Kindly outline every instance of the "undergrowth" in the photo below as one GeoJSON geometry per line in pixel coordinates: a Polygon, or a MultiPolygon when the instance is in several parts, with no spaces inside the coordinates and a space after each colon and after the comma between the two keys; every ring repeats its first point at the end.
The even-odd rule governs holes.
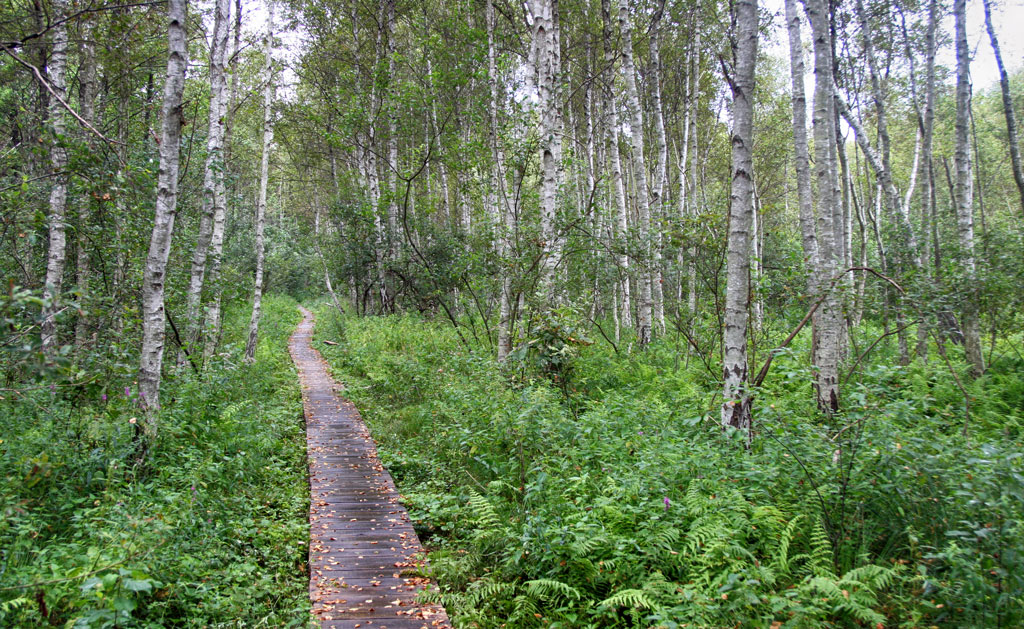
{"type": "Polygon", "coordinates": [[[300,317],[291,298],[267,296],[256,365],[245,365],[242,360],[248,308],[228,308],[220,353],[201,378],[186,370],[166,380],[158,436],[143,467],[135,467],[131,438],[138,415],[137,388],[115,368],[86,390],[43,387],[5,396],[0,413],[0,626],[149,627],[171,626],[190,627],[306,626],[310,617],[307,590],[308,491],[305,478],[305,446],[299,389],[287,350],[287,339],[300,317]]]}
{"type": "Polygon", "coordinates": [[[847,384],[845,412],[826,421],[812,408],[811,373],[794,352],[780,356],[756,403],[754,448],[747,453],[741,436],[721,432],[714,415],[717,384],[696,361],[680,361],[677,349],[666,341],[639,352],[618,354],[605,344],[578,341],[546,353],[523,349],[503,369],[491,357],[491,348],[466,347],[450,327],[411,315],[343,320],[327,307],[320,309],[316,337],[341,344],[318,344],[349,396],[362,410],[428,547],[442,602],[458,627],[679,627],[1014,626],[1024,623],[1024,569],[1020,521],[1024,496],[1019,423],[1024,415],[1020,364],[998,364],[972,386],[976,401],[969,439],[962,437],[963,399],[940,365],[895,368],[881,355],[847,384]],[[557,353],[558,363],[537,364],[557,353]]]}

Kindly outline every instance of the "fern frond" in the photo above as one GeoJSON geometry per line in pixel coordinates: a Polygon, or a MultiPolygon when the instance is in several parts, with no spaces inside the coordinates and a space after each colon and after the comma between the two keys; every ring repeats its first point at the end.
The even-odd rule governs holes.
{"type": "Polygon", "coordinates": [[[477,526],[482,529],[500,528],[501,521],[496,511],[489,501],[483,496],[471,489],[468,503],[472,510],[475,517],[477,526]]]}
{"type": "Polygon", "coordinates": [[[654,603],[649,597],[645,591],[640,589],[624,589],[617,592],[600,602],[599,606],[604,607],[621,607],[650,609],[654,609],[654,603]]]}
{"type": "Polygon", "coordinates": [[[537,579],[525,582],[525,586],[528,593],[539,598],[553,599],[561,596],[569,599],[580,600],[581,596],[580,592],[575,588],[557,580],[551,579],[537,579]]]}

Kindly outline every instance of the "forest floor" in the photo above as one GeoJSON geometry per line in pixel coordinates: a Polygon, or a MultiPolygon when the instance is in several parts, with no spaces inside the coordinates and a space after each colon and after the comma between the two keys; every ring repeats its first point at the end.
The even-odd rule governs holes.
{"type": "Polygon", "coordinates": [[[310,482],[310,595],[314,612],[324,628],[349,629],[360,627],[387,629],[422,629],[451,626],[442,606],[417,604],[417,593],[433,586],[420,572],[424,552],[391,477],[378,458],[374,442],[356,407],[335,393],[340,388],[327,371],[326,363],[312,345],[313,314],[302,308],[304,318],[290,339],[289,348],[299,372],[306,418],[310,482]]]}

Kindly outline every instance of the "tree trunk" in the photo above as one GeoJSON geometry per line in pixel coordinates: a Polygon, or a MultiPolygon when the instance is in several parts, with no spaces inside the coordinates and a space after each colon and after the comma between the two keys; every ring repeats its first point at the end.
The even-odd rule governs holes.
{"type": "Polygon", "coordinates": [[[668,183],[668,150],[662,103],[661,79],[662,71],[660,56],[660,30],[665,1],[662,0],[652,20],[649,45],[651,60],[651,72],[650,81],[652,85],[654,125],[658,152],[658,160],[653,177],[652,194],[652,228],[654,232],[652,266],[652,313],[655,332],[661,335],[665,333],[664,293],[663,287],[664,279],[662,258],[663,236],[662,222],[665,215],[665,193],[668,183]]]}
{"type": "Polygon", "coordinates": [[[67,178],[66,171],[68,160],[64,136],[66,132],[65,115],[58,98],[65,99],[66,93],[67,48],[68,44],[67,26],[63,19],[67,10],[66,0],[55,0],[53,4],[54,18],[52,29],[52,50],[48,71],[50,85],[56,97],[49,99],[48,112],[52,135],[50,157],[53,186],[50,193],[48,217],[49,229],[48,253],[41,327],[42,350],[48,356],[53,357],[59,345],[57,323],[66,256],[66,232],[67,178]]]}
{"type": "Polygon", "coordinates": [[[157,196],[154,223],[143,278],[143,335],[138,376],[141,403],[147,410],[145,432],[150,442],[156,436],[157,428],[155,413],[160,407],[159,392],[165,337],[165,308],[166,271],[177,208],[179,156],[183,116],[182,99],[187,58],[187,43],[185,30],[186,0],[168,0],[168,35],[169,51],[161,116],[162,120],[157,196]]]}
{"type": "Polygon", "coordinates": [[[615,53],[612,47],[611,11],[610,0],[602,0],[604,59],[610,85],[606,95],[606,108],[609,117],[608,130],[608,155],[611,171],[611,181],[616,211],[614,223],[619,241],[615,246],[620,250],[617,256],[619,293],[621,314],[621,327],[632,327],[631,311],[632,307],[629,280],[629,258],[626,252],[626,242],[628,227],[628,215],[619,147],[619,131],[620,123],[613,84],[615,75],[614,68],[615,53]]]}
{"type": "Polygon", "coordinates": [[[497,225],[497,250],[501,271],[501,283],[499,299],[499,321],[497,355],[498,361],[504,361],[512,349],[512,269],[510,265],[510,256],[512,248],[511,238],[514,218],[507,196],[505,177],[504,152],[500,142],[498,117],[499,91],[496,60],[495,31],[496,21],[493,0],[486,0],[486,22],[488,49],[488,88],[489,145],[492,161],[490,178],[495,189],[492,196],[494,202],[497,206],[490,212],[501,219],[497,225]]]}
{"type": "Polygon", "coordinates": [[[791,92],[794,144],[794,157],[801,238],[805,264],[807,270],[806,289],[808,299],[813,301],[818,295],[817,276],[820,265],[815,224],[814,202],[811,183],[810,155],[808,142],[806,113],[807,109],[804,81],[805,69],[801,36],[800,18],[796,6],[796,0],[785,0],[785,10],[790,45],[791,92]]]}
{"type": "Polygon", "coordinates": [[[628,3],[624,1],[618,8],[619,24],[622,40],[622,70],[626,86],[626,108],[629,119],[632,150],[632,170],[638,214],[638,231],[643,257],[640,272],[640,298],[637,328],[638,345],[645,346],[650,342],[652,334],[653,303],[651,262],[652,258],[651,225],[651,207],[648,191],[648,185],[644,153],[644,136],[643,116],[636,81],[636,72],[633,59],[632,30],[629,18],[628,3]]]}
{"type": "Polygon", "coordinates": [[[274,6],[268,1],[268,17],[267,28],[264,38],[264,48],[265,62],[263,78],[265,82],[264,97],[263,134],[259,190],[255,223],[256,270],[255,275],[252,310],[245,353],[245,361],[252,364],[255,360],[262,300],[265,253],[264,240],[264,233],[269,173],[269,161],[273,135],[273,126],[274,74],[272,52],[274,6]]]}
{"type": "Polygon", "coordinates": [[[835,211],[838,201],[835,197],[835,129],[832,47],[828,14],[824,0],[807,0],[806,8],[812,31],[815,63],[815,88],[813,124],[815,159],[819,199],[816,223],[817,244],[819,253],[817,286],[824,294],[818,321],[817,340],[813,349],[813,363],[818,369],[816,385],[818,407],[829,414],[839,409],[839,392],[838,369],[842,350],[842,307],[831,284],[840,263],[839,250],[836,246],[835,211]]]}
{"type": "Polygon", "coordinates": [[[966,358],[971,365],[975,376],[982,375],[984,367],[980,336],[980,327],[976,286],[976,270],[974,248],[973,197],[970,154],[969,121],[971,101],[970,94],[969,58],[970,52],[966,32],[966,0],[954,0],[955,36],[957,67],[956,99],[955,149],[956,178],[955,182],[956,210],[962,268],[968,289],[963,308],[963,328],[966,358]]]}
{"type": "Polygon", "coordinates": [[[213,356],[219,341],[221,324],[222,288],[219,281],[225,230],[227,203],[227,187],[225,173],[229,171],[231,150],[231,136],[234,124],[234,111],[237,98],[238,74],[237,67],[241,46],[241,0],[236,0],[234,20],[235,24],[233,50],[229,64],[231,80],[227,98],[222,104],[225,115],[223,151],[223,174],[215,179],[214,218],[208,262],[209,269],[206,284],[213,286],[214,294],[209,303],[204,328],[206,337],[203,354],[204,362],[213,356]]]}
{"type": "Polygon", "coordinates": [[[555,270],[560,262],[561,244],[556,224],[558,194],[561,183],[562,124],[559,85],[561,78],[559,39],[557,20],[557,0],[532,0],[532,33],[534,72],[541,110],[540,119],[542,179],[541,202],[541,237],[543,241],[542,286],[548,299],[557,302],[558,298],[555,282],[555,270]]]}
{"type": "MultiPolygon", "coordinates": [[[[77,280],[80,304],[75,330],[75,347],[83,348],[88,340],[90,323],[88,315],[89,309],[91,265],[89,241],[90,224],[92,220],[91,201],[88,195],[81,195],[78,205],[77,246],[77,280]]],[[[95,103],[97,92],[97,74],[95,48],[93,36],[92,16],[86,16],[82,18],[81,29],[79,80],[79,105],[81,118],[94,127],[95,119],[95,103]]],[[[92,136],[86,130],[85,135],[87,144],[92,145],[92,136]]]]}
{"type": "Polygon", "coordinates": [[[748,364],[747,349],[748,313],[750,289],[750,245],[753,216],[753,115],[758,24],[756,0],[737,0],[734,6],[733,71],[730,83],[733,97],[732,168],[726,277],[725,313],[723,339],[723,367],[724,383],[721,419],[723,427],[731,427],[746,433],[749,445],[751,421],[751,398],[747,386],[748,364]]]}
{"type": "Polygon", "coordinates": [[[986,27],[1000,76],[1000,84],[1004,114],[1007,124],[1009,149],[1014,178],[1019,192],[1022,212],[1024,212],[1024,172],[1022,166],[1018,136],[1018,127],[1011,94],[1007,71],[1004,65],[996,33],[993,26],[991,12],[991,0],[983,0],[986,27]]]}
{"type": "MultiPolygon", "coordinates": [[[[229,34],[230,14],[230,0],[216,0],[214,27],[210,50],[210,88],[207,154],[204,170],[202,211],[196,247],[192,256],[190,279],[187,295],[186,328],[185,342],[188,349],[194,352],[199,336],[199,309],[217,212],[218,200],[217,187],[223,183],[224,171],[223,147],[225,130],[224,126],[227,103],[225,63],[229,34]]],[[[179,364],[185,359],[179,355],[179,364]]]]}

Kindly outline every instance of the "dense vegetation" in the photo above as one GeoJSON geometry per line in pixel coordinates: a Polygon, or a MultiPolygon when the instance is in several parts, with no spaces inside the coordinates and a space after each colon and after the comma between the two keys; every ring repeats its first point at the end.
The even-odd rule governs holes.
{"type": "Polygon", "coordinates": [[[331,308],[321,309],[317,338],[341,342],[320,347],[381,443],[382,458],[396,479],[426,544],[444,603],[459,627],[722,626],[1014,626],[1024,622],[1024,477],[1020,461],[1024,452],[1024,360],[1010,352],[970,386],[974,412],[970,439],[962,436],[962,396],[942,365],[897,367],[894,347],[880,348],[869,366],[849,379],[849,409],[828,420],[817,417],[809,391],[813,377],[798,348],[780,357],[758,398],[752,451],[744,451],[742,435],[722,432],[716,416],[719,381],[666,338],[639,354],[617,355],[607,343],[580,344],[576,318],[567,312],[539,327],[533,348],[500,367],[486,347],[462,345],[449,326],[412,315],[340,319],[331,308]]]}
{"type": "Polygon", "coordinates": [[[291,298],[268,299],[258,362],[250,366],[241,361],[248,312],[238,307],[229,309],[221,352],[200,378],[183,370],[166,389],[161,431],[144,464],[137,464],[132,437],[141,412],[128,365],[107,364],[103,372],[91,371],[89,384],[67,388],[59,378],[12,396],[5,394],[0,419],[0,625],[7,627],[73,626],[80,627],[177,626],[306,626],[309,604],[307,591],[308,487],[306,480],[304,427],[298,389],[285,341],[300,317],[291,298]]]}
{"type": "Polygon", "coordinates": [[[0,626],[300,626],[307,623],[307,493],[298,389],[284,344],[302,300],[318,306],[320,348],[368,418],[429,546],[442,600],[458,627],[1024,626],[1024,314],[1024,171],[1019,153],[1024,74],[987,56],[1015,58],[1016,4],[957,0],[783,0],[780,6],[748,0],[165,0],[127,4],[100,0],[1,0],[0,28],[0,626]]]}

